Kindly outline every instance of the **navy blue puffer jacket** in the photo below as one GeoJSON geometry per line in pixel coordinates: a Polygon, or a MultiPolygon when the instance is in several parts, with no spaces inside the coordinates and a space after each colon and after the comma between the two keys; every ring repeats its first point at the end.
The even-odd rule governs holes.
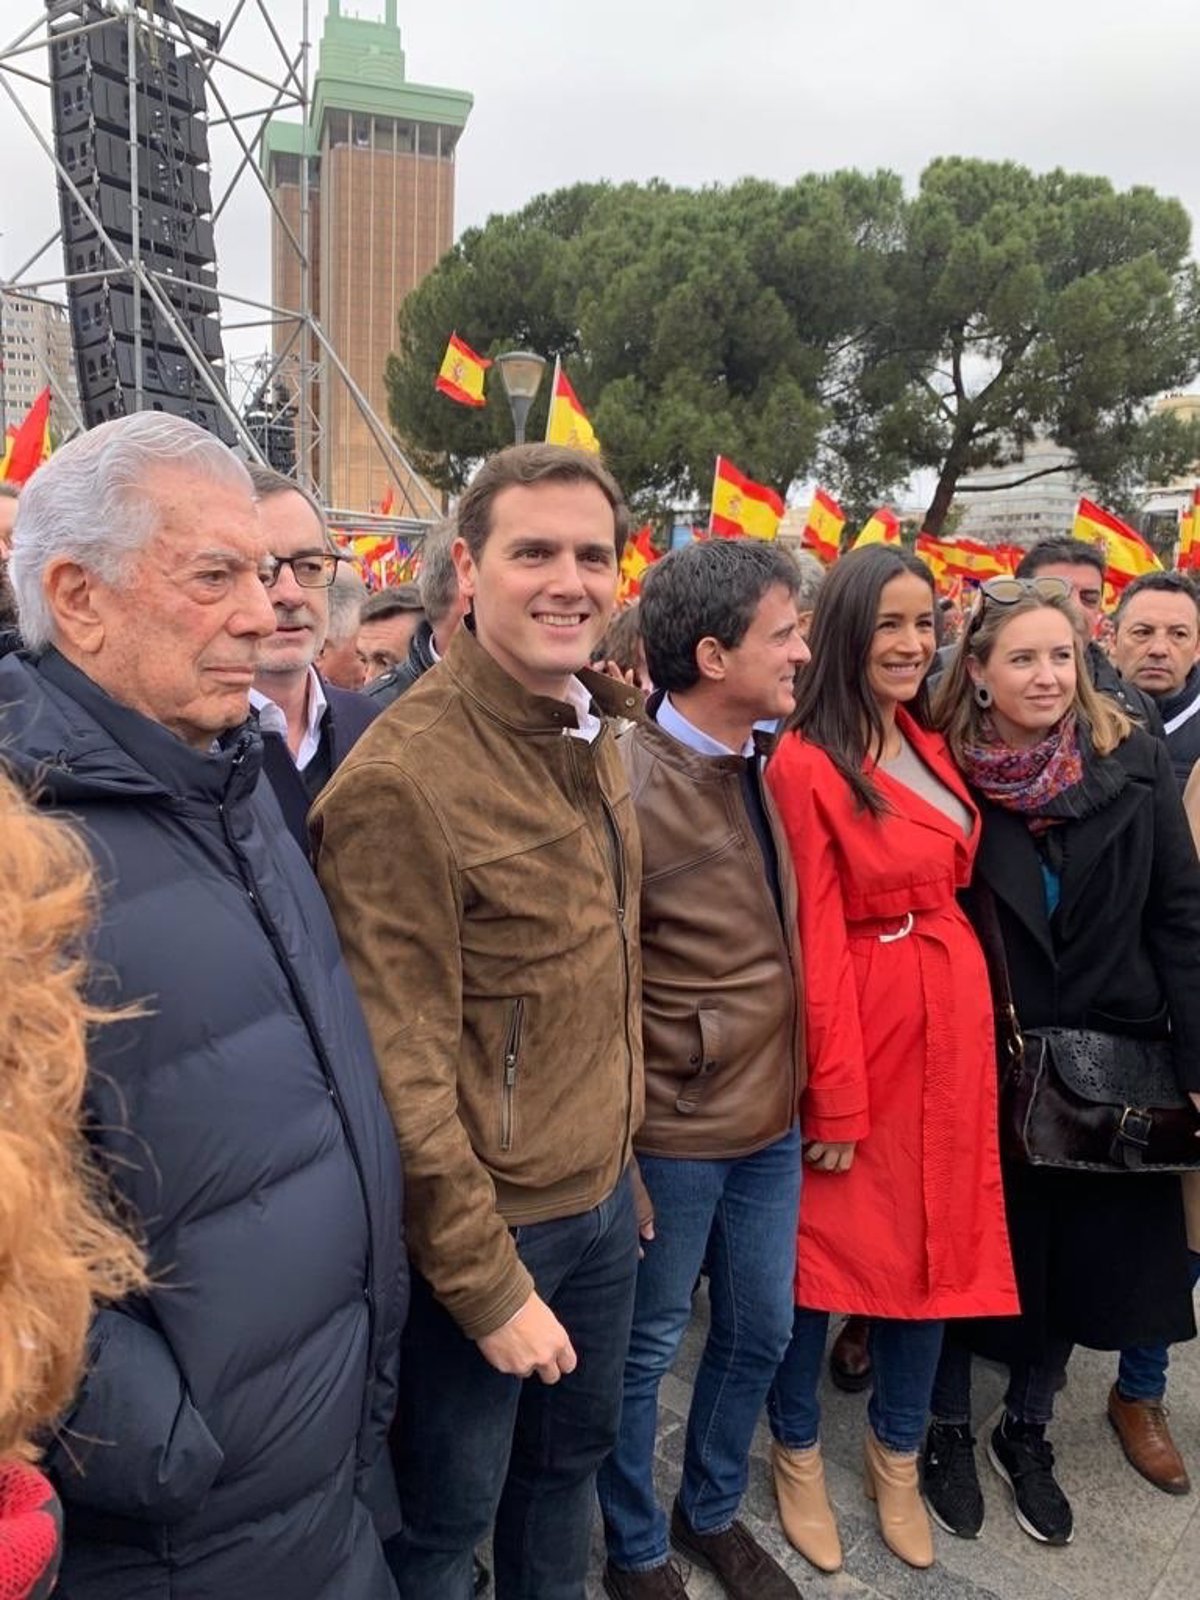
{"type": "Polygon", "coordinates": [[[204,755],[106,695],[53,650],[36,661],[12,653],[0,662],[0,757],[45,805],[74,818],[92,847],[102,886],[93,954],[93,997],[104,1005],[139,1003],[143,1014],[98,1029],[91,1057],[89,1101],[93,1139],[146,1233],[154,1289],[143,1299],[98,1314],[79,1401],[47,1463],[66,1510],[66,1552],[59,1592],[69,1600],[385,1600],[395,1595],[365,1498],[391,1421],[407,1282],[402,1245],[399,1161],[363,1020],[320,891],[259,775],[261,739],[245,727],[204,755]]]}

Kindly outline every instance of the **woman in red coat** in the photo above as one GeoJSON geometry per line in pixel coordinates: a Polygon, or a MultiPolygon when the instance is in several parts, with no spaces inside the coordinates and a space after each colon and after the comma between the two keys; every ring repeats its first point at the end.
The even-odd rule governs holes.
{"type": "Polygon", "coordinates": [[[917,1466],[945,1318],[1010,1315],[1018,1306],[1007,1236],[997,1142],[996,1079],[990,992],[983,955],[955,896],[968,882],[978,834],[978,814],[941,738],[929,729],[924,681],[934,650],[934,587],[923,563],[895,549],[873,546],[839,560],[818,598],[810,643],[813,660],[766,777],[790,843],[797,878],[809,1073],[801,1114],[807,1166],[800,1211],[793,1336],[769,1402],[775,1475],[784,1529],[793,1544],[825,1571],[840,1565],[840,1548],[821,1473],[817,1390],[831,1310],[871,1317],[873,1389],[866,1446],[866,1492],[877,1501],[883,1537],[896,1554],[916,1567],[933,1562],[932,1531],[918,1491],[917,1466]]]}

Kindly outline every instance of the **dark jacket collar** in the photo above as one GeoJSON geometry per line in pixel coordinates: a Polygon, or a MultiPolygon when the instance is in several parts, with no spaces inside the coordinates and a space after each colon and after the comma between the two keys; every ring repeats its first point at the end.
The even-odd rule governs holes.
{"type": "MultiPolygon", "coordinates": [[[[548,733],[579,726],[575,708],[563,700],[533,694],[504,671],[478,641],[468,621],[454,632],[442,662],[462,690],[498,721],[514,730],[532,733],[548,733]]],[[[585,669],[578,673],[599,712],[610,717],[636,719],[642,715],[643,698],[639,691],[608,676],[585,669]]]]}
{"type": "Polygon", "coordinates": [[[1173,694],[1154,698],[1164,721],[1168,721],[1181,711],[1190,706],[1200,694],[1200,663],[1191,669],[1182,687],[1173,694]]]}
{"type": "Polygon", "coordinates": [[[117,701],[51,646],[35,658],[20,655],[15,661],[33,681],[27,686],[32,692],[24,727],[11,727],[13,749],[28,767],[35,768],[56,802],[66,804],[100,794],[147,798],[151,795],[215,803],[227,802],[253,790],[261,762],[261,738],[248,723],[223,734],[212,753],[194,750],[161,725],[117,701]]]}

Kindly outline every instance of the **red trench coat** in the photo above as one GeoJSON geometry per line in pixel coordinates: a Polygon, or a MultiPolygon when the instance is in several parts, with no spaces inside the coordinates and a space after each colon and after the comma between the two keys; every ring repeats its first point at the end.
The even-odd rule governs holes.
{"type": "Polygon", "coordinates": [[[1008,1315],[1019,1308],[1008,1243],[998,1151],[997,1082],[988,978],[981,950],[955,895],[968,882],[979,833],[979,816],[940,736],[920,728],[901,711],[897,723],[923,762],[970,810],[975,823],[969,841],[952,821],[882,769],[872,773],[891,810],[879,819],[857,809],[850,789],[824,753],[797,734],[784,735],[766,773],[790,845],[797,881],[807,1029],[808,1079],[800,1112],[805,1139],[857,1142],[852,1169],[836,1175],[805,1167],[800,1210],[795,1292],[798,1305],[902,1320],[1008,1315]]]}

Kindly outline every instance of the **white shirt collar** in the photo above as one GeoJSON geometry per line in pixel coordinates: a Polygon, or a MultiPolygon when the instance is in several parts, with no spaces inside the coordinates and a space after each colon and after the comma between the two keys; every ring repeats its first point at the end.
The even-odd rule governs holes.
{"type": "Polygon", "coordinates": [[[566,699],[577,711],[578,727],[563,729],[565,735],[581,739],[589,743],[593,742],[603,728],[602,719],[592,711],[592,697],[589,690],[578,676],[572,676],[568,681],[566,688],[566,699]]]}
{"type": "MultiPolygon", "coordinates": [[[[295,760],[298,771],[303,771],[311,763],[319,747],[322,722],[328,703],[319,674],[311,665],[308,670],[306,689],[306,726],[295,760]]],[[[256,688],[250,690],[250,706],[257,713],[260,726],[264,731],[279,735],[286,744],[288,731],[286,715],[276,703],[256,688]]]]}

